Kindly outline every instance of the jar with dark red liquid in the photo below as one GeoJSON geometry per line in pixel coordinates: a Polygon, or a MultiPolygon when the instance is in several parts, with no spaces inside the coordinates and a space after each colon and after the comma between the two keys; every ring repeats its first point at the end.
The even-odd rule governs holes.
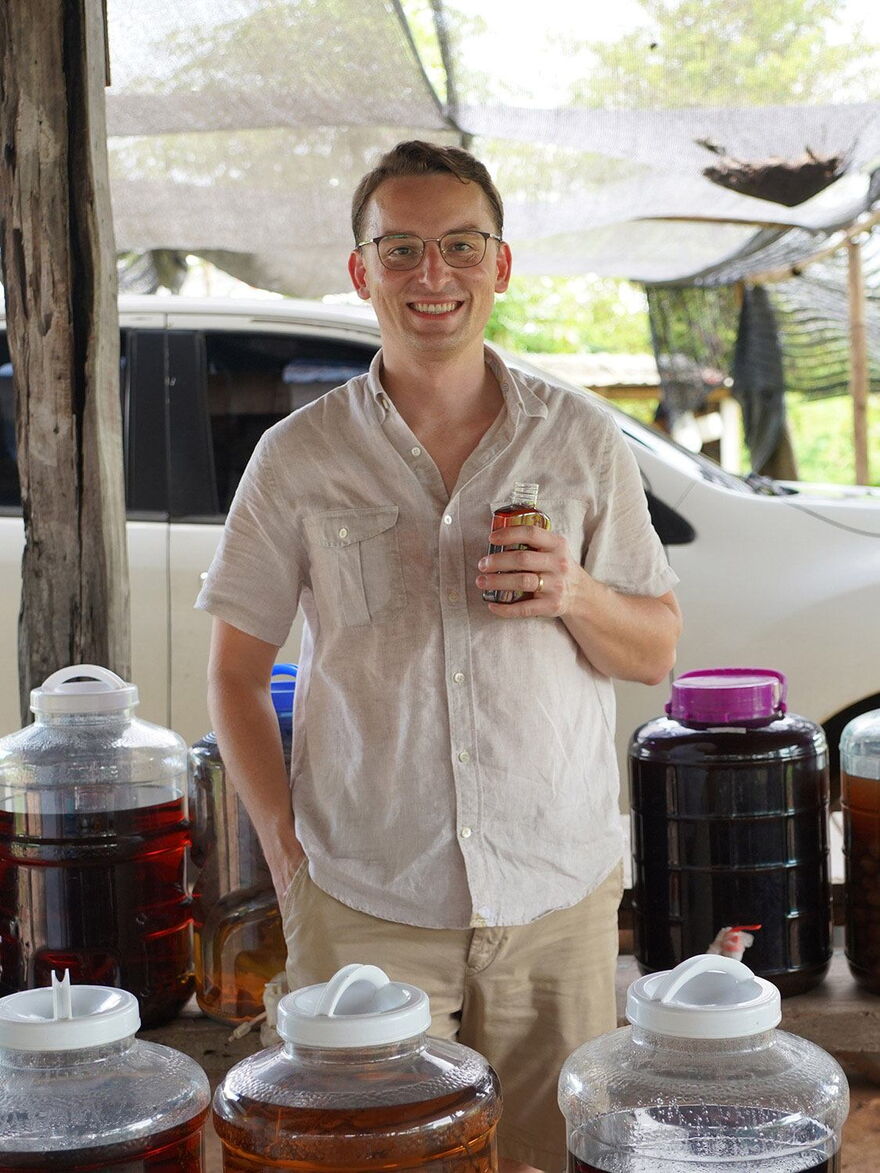
{"type": "Polygon", "coordinates": [[[574,1052],[561,1068],[558,1102],[566,1120],[569,1173],[814,1173],[839,1170],[841,1134],[850,1103],[846,1076],[835,1060],[811,1042],[775,1028],[782,1018],[779,989],[733,958],[703,954],[688,959],[672,970],[641,977],[628,988],[626,1016],[631,1025],[595,1038],[574,1052]]]}
{"type": "Polygon", "coordinates": [[[828,970],[832,953],[832,918],[828,840],[829,789],[826,742],[821,727],[785,710],[785,676],[772,670],[724,668],[685,673],[674,681],[666,715],[638,728],[628,749],[632,831],[634,952],[642,973],[671,968],[687,957],[707,950],[721,930],[733,926],[758,926],[745,959],[754,972],[774,982],[785,997],[817,986],[828,970]]]}
{"type": "Polygon", "coordinates": [[[203,1173],[203,1127],[211,1099],[207,1075],[191,1058],[173,1049],[134,1038],[139,1026],[138,1001],[126,991],[88,985],[70,986],[68,974],[61,983],[52,974],[53,987],[26,991],[0,998],[0,1173],[24,1170],[58,1170],[67,1173],[203,1173]]]}
{"type": "MultiPolygon", "coordinates": [[[[193,942],[196,994],[199,1007],[210,1016],[233,1026],[262,1014],[264,985],[285,968],[287,953],[277,897],[258,837],[246,810],[228,778],[214,732],[209,732],[190,748],[191,776],[192,860],[195,876],[193,888],[193,942]]],[[[270,694],[278,720],[283,754],[289,773],[292,747],[292,715],[297,667],[291,664],[276,664],[271,671],[270,694]]]]}
{"type": "Polygon", "coordinates": [[[844,729],[840,744],[841,778],[841,801],[843,816],[845,880],[845,946],[848,963],[853,976],[862,987],[873,993],[880,993],[880,709],[856,717],[844,729]]]}
{"type": "Polygon", "coordinates": [[[496,1129],[502,1106],[497,1076],[481,1055],[458,1043],[429,1037],[430,1011],[427,995],[415,986],[392,981],[376,966],[352,964],[341,969],[331,980],[287,994],[279,1001],[277,1030],[283,1042],[235,1064],[217,1089],[213,1103],[213,1123],[223,1147],[223,1173],[265,1173],[268,1169],[304,1173],[399,1173],[418,1170],[428,1173],[495,1173],[497,1166],[496,1129]]]}
{"type": "Polygon", "coordinates": [[[175,733],[134,717],[138,688],[98,665],[76,665],[56,672],[30,694],[35,723],[0,740],[0,996],[48,984],[54,970],[69,970],[74,982],[119,987],[137,996],[143,1026],[155,1027],[173,1018],[192,991],[191,920],[185,868],[189,837],[187,805],[187,747],[175,733]]]}

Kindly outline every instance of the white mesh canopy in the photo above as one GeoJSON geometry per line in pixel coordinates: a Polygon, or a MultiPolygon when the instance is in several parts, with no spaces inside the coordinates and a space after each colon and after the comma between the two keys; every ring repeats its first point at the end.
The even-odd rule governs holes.
{"type": "MultiPolygon", "coordinates": [[[[591,5],[545,0],[525,31],[534,48],[524,61],[505,50],[515,12],[489,0],[412,0],[139,0],[108,0],[112,84],[107,96],[115,234],[119,251],[173,250],[205,256],[250,284],[309,297],[346,289],[350,198],[359,179],[394,142],[413,137],[469,146],[492,170],[506,203],[505,236],[513,243],[518,273],[553,274],[593,273],[653,282],[741,278],[764,267],[769,245],[787,262],[820,249],[824,239],[868,208],[870,175],[880,162],[880,101],[771,106],[736,106],[736,76],[720,77],[710,93],[703,82],[689,91],[685,71],[674,100],[630,87],[593,92],[588,53],[577,46],[589,37],[591,5]],[[841,177],[795,207],[727,190],[701,174],[724,157],[749,163],[806,158],[839,159],[841,177]]],[[[648,25],[635,32],[632,53],[651,51],[648,25]]]]}

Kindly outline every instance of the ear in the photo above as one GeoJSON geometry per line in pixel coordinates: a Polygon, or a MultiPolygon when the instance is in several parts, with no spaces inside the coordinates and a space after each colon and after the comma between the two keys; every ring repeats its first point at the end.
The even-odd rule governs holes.
{"type": "Polygon", "coordinates": [[[366,270],[360,250],[353,250],[350,255],[348,263],[348,270],[353,286],[359,297],[365,300],[370,300],[366,270]]]}
{"type": "Polygon", "coordinates": [[[498,245],[496,267],[496,272],[495,293],[504,293],[508,287],[510,279],[512,266],[512,257],[510,247],[505,241],[498,245]]]}

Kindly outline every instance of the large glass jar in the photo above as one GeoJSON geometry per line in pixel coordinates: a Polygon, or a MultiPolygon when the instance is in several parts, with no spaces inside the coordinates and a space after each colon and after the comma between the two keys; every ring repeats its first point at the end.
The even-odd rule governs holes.
{"type": "Polygon", "coordinates": [[[880,994],[880,709],[856,717],[844,729],[840,742],[841,792],[844,831],[845,907],[846,912],[845,947],[850,970],[858,983],[871,992],[880,994]]]}
{"type": "Polygon", "coordinates": [[[583,1044],[564,1064],[559,1081],[559,1105],[566,1119],[569,1173],[752,1173],[828,1173],[839,1170],[841,1132],[849,1107],[848,1083],[842,1069],[832,1057],[808,1041],[775,1028],[781,1018],[779,989],[734,959],[703,954],[689,959],[672,970],[642,977],[629,987],[626,1014],[631,1024],[583,1044]]]}
{"type": "Polygon", "coordinates": [[[89,985],[70,986],[68,974],[61,983],[53,976],[53,987],[26,991],[0,998],[0,1173],[23,1170],[58,1170],[67,1173],[201,1173],[203,1166],[203,1126],[211,1100],[207,1076],[191,1058],[171,1048],[134,1038],[139,1026],[138,1004],[132,993],[89,985]]]}
{"type": "Polygon", "coordinates": [[[775,983],[784,996],[805,992],[825,976],[832,956],[828,829],[829,780],[825,736],[820,726],[785,710],[786,679],[781,673],[764,669],[722,668],[685,673],[674,681],[666,715],[647,723],[634,733],[629,751],[633,868],[634,953],[643,972],[669,969],[691,955],[706,951],[725,930],[754,925],[753,943],[745,959],[755,972],[775,983]]]}
{"type": "Polygon", "coordinates": [[[138,997],[142,1025],[152,1028],[171,1019],[192,993],[190,900],[186,890],[185,858],[189,842],[186,743],[175,733],[134,717],[138,689],[103,667],[76,664],[56,672],[30,694],[35,723],[0,740],[0,995],[49,984],[52,971],[69,970],[75,982],[121,987],[138,997]]]}
{"type": "Polygon", "coordinates": [[[427,1037],[430,1015],[427,994],[414,986],[393,982],[378,967],[354,964],[342,968],[330,982],[303,988],[282,998],[278,1007],[278,1030],[283,1042],[235,1065],[214,1094],[213,1123],[222,1143],[225,1173],[260,1173],[267,1169],[315,1173],[345,1170],[426,1170],[438,1173],[490,1173],[497,1169],[496,1126],[502,1109],[497,1076],[482,1056],[460,1044],[427,1037]]]}
{"type": "MultiPolygon", "coordinates": [[[[191,773],[192,861],[194,866],[193,915],[196,998],[202,1011],[232,1026],[262,1015],[264,985],[286,967],[286,947],[277,897],[258,837],[246,810],[228,779],[215,734],[211,731],[190,748],[191,773]]],[[[285,762],[289,772],[292,746],[292,718],[297,667],[287,663],[273,666],[270,684],[271,699],[278,719],[285,762]]]]}

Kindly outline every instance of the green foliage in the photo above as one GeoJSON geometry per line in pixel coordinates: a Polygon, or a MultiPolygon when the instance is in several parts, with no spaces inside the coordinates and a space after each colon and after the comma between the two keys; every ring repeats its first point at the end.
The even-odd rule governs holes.
{"type": "MultiPolygon", "coordinates": [[[[796,455],[799,480],[837,484],[853,484],[855,479],[852,402],[848,395],[816,400],[795,392],[786,394],[788,422],[796,455]]],[[[869,397],[868,414],[869,483],[880,486],[880,396],[875,394],[869,397]]]]}
{"type": "Polygon", "coordinates": [[[514,350],[549,353],[568,353],[604,351],[619,353],[647,353],[651,348],[645,300],[641,290],[626,282],[600,278],[514,277],[507,292],[498,298],[487,329],[489,340],[514,350]]]}
{"type": "Polygon", "coordinates": [[[673,108],[683,105],[682,95],[686,95],[688,105],[723,106],[862,101],[880,94],[880,81],[871,65],[878,47],[867,42],[860,27],[847,23],[848,15],[837,0],[660,0],[639,0],[651,27],[630,32],[614,42],[587,42],[572,48],[592,63],[589,72],[573,96],[577,104],[632,108],[673,108]]]}

